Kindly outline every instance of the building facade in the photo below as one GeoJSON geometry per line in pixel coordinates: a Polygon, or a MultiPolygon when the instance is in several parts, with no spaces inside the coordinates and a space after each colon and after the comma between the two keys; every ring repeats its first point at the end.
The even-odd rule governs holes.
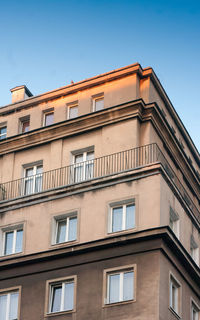
{"type": "Polygon", "coordinates": [[[12,104],[0,108],[0,316],[0,320],[39,320],[43,319],[70,320],[147,320],[200,319],[200,284],[199,253],[200,237],[199,233],[200,219],[200,155],[151,67],[143,69],[138,63],[113,71],[36,96],[32,95],[26,86],[11,88],[12,104]]]}

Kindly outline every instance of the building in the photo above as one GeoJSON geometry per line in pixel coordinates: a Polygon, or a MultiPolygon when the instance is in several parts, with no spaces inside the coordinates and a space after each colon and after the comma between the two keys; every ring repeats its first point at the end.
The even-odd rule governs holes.
{"type": "Polygon", "coordinates": [[[143,69],[138,63],[76,83],[34,97],[25,85],[12,88],[12,103],[0,109],[0,307],[0,320],[39,320],[43,319],[70,320],[159,320],[200,320],[200,311],[199,227],[200,223],[200,155],[151,67],[143,69]]]}

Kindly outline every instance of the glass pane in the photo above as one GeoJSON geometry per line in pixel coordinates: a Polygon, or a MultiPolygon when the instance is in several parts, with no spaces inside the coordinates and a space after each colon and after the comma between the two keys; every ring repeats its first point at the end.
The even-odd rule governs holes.
{"type": "Polygon", "coordinates": [[[86,160],[93,160],[94,158],[94,152],[88,152],[86,156],[86,160]]]}
{"type": "Polygon", "coordinates": [[[62,290],[62,286],[58,286],[56,287],[52,287],[52,300],[50,312],[59,312],[61,309],[61,300],[62,290]]]}
{"type": "Polygon", "coordinates": [[[83,154],[79,154],[81,155],[76,155],[75,158],[75,163],[79,163],[83,161],[83,154]]]}
{"type": "Polygon", "coordinates": [[[83,168],[83,163],[76,165],[74,169],[74,180],[75,182],[79,182],[83,180],[84,180],[83,174],[84,172],[83,170],[84,166],[83,168]]]}
{"type": "Polygon", "coordinates": [[[18,295],[19,295],[17,291],[16,293],[12,293],[10,299],[10,305],[9,316],[9,320],[14,320],[18,318],[18,295]]]}
{"type": "Polygon", "coordinates": [[[6,232],[5,237],[5,255],[8,255],[14,253],[12,252],[13,242],[13,236],[14,232],[13,231],[11,232],[6,232]]]}
{"type": "Polygon", "coordinates": [[[27,195],[33,193],[33,178],[26,178],[25,181],[25,187],[24,194],[27,195]]]}
{"type": "Polygon", "coordinates": [[[23,230],[18,230],[17,233],[16,242],[16,246],[15,251],[16,253],[21,252],[22,252],[23,235],[23,230]]]}
{"type": "Polygon", "coordinates": [[[5,320],[6,318],[6,313],[7,299],[7,295],[1,295],[0,298],[0,320],[5,320]]]}
{"type": "Polygon", "coordinates": [[[65,284],[65,288],[64,305],[64,310],[73,310],[74,300],[74,282],[70,282],[72,283],[67,283],[65,284]]]}
{"type": "Polygon", "coordinates": [[[53,113],[45,114],[45,126],[47,126],[53,124],[54,120],[54,113],[52,112],[53,113]]]}
{"type": "Polygon", "coordinates": [[[25,170],[27,171],[26,172],[25,176],[28,177],[32,176],[33,174],[33,168],[29,168],[25,170]]]}
{"type": "Polygon", "coordinates": [[[85,173],[85,178],[86,180],[91,179],[93,178],[93,174],[94,166],[93,160],[89,160],[91,161],[87,161],[85,168],[86,172],[85,173]]]}
{"type": "Polygon", "coordinates": [[[69,231],[68,238],[69,242],[71,240],[76,240],[77,236],[77,217],[73,217],[69,219],[69,231]]]}
{"type": "Polygon", "coordinates": [[[6,137],[7,131],[7,127],[2,127],[4,128],[0,128],[0,140],[3,139],[7,138],[6,137]]]}
{"type": "Polygon", "coordinates": [[[42,174],[43,172],[43,166],[41,165],[39,166],[37,166],[36,170],[36,174],[42,174]]]}
{"type": "Polygon", "coordinates": [[[61,220],[63,221],[58,221],[57,224],[57,236],[56,243],[60,243],[65,242],[66,232],[66,220],[61,220]]]}
{"type": "Polygon", "coordinates": [[[42,191],[42,180],[43,182],[42,178],[43,178],[42,174],[40,175],[35,177],[35,188],[34,192],[38,192],[42,191]]]}
{"type": "Polygon", "coordinates": [[[70,107],[69,110],[69,118],[71,119],[77,117],[78,117],[78,106],[73,106],[75,107],[70,107]]]}
{"type": "Polygon", "coordinates": [[[135,205],[131,204],[132,205],[127,205],[126,208],[126,229],[130,229],[135,227],[135,205]]]}
{"type": "Polygon", "coordinates": [[[116,275],[109,275],[109,295],[108,299],[109,301],[108,302],[110,303],[119,302],[120,286],[120,275],[118,274],[114,274],[116,275]]]}
{"type": "Polygon", "coordinates": [[[124,272],[123,287],[123,301],[129,300],[133,299],[133,295],[134,281],[133,272],[126,272],[125,274],[124,272]]]}
{"type": "Polygon", "coordinates": [[[112,232],[121,231],[122,229],[122,224],[123,212],[123,208],[121,207],[117,207],[119,208],[113,208],[112,211],[112,232]]]}
{"type": "Polygon", "coordinates": [[[103,109],[104,107],[104,99],[102,98],[103,99],[99,99],[95,100],[95,111],[98,111],[103,109]]]}

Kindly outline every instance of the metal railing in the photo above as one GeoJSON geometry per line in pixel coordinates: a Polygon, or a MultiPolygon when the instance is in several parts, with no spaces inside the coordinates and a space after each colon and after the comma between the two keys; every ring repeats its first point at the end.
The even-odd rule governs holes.
{"type": "Polygon", "coordinates": [[[111,175],[113,175],[128,171],[137,169],[151,164],[158,163],[162,164],[163,167],[172,181],[173,181],[179,191],[182,195],[187,204],[199,220],[200,214],[188,193],[176,175],[169,163],[156,143],[151,144],[123,151],[86,161],[73,164],[69,166],[63,167],[35,175],[0,184],[0,201],[12,199],[37,193],[57,188],[71,185],[94,179],[99,179],[111,175]]]}

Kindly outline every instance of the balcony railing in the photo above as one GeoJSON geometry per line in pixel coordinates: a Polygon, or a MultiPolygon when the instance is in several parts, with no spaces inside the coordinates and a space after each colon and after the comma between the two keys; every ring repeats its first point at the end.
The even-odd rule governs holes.
{"type": "Polygon", "coordinates": [[[161,163],[170,178],[175,184],[187,204],[199,220],[200,222],[200,213],[186,190],[178,178],[156,143],[147,145],[112,154],[78,163],[68,166],[31,176],[8,182],[0,184],[0,201],[7,200],[42,192],[61,187],[77,184],[86,181],[103,178],[108,176],[122,173],[128,171],[133,170],[156,163],[161,163]]]}

